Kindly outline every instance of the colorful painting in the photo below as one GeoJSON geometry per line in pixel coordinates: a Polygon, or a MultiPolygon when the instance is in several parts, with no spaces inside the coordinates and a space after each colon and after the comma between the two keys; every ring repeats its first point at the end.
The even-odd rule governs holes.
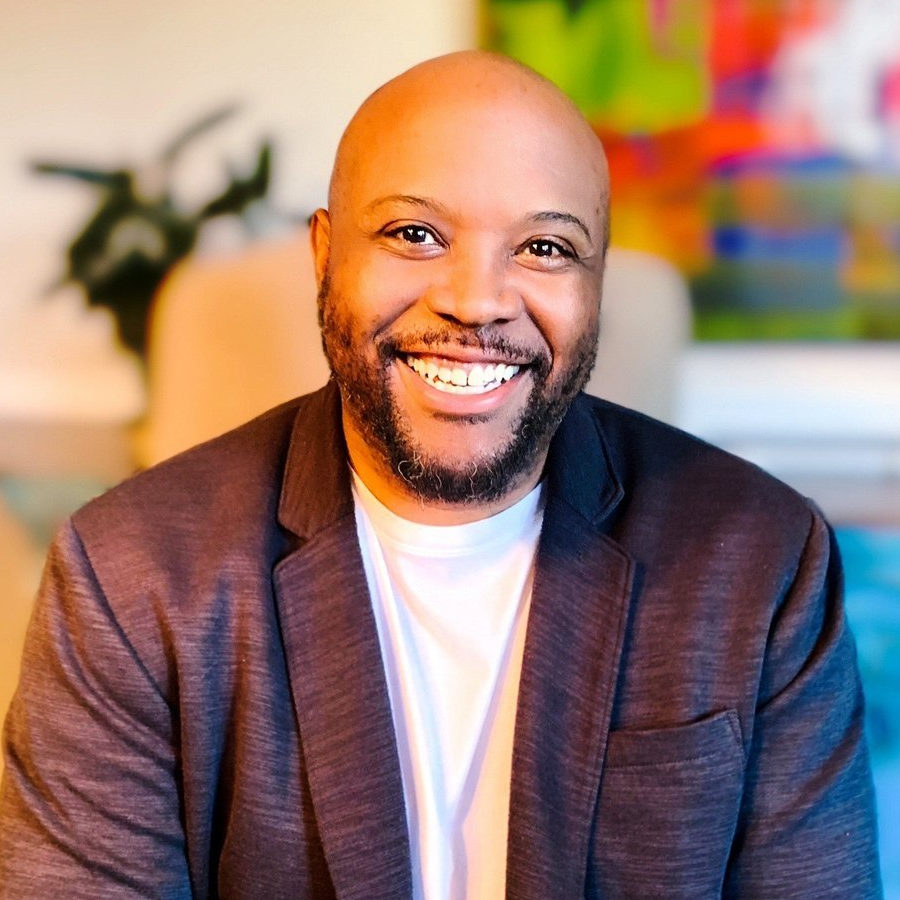
{"type": "Polygon", "coordinates": [[[484,0],[484,43],[529,64],[558,84],[579,104],[607,146],[613,184],[612,236],[617,244],[659,253],[679,266],[691,283],[699,339],[900,339],[900,0],[484,0]]]}

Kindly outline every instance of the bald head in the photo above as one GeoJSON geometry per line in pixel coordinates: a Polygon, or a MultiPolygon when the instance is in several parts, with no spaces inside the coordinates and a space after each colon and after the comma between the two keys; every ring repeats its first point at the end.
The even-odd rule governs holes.
{"type": "MultiPolygon", "coordinates": [[[[563,161],[583,175],[583,190],[594,196],[603,219],[603,247],[608,241],[608,169],[601,143],[574,103],[548,79],[522,64],[507,57],[484,51],[462,51],[422,62],[386,83],[365,100],[347,127],[338,147],[329,190],[329,205],[332,215],[339,214],[360,180],[364,180],[378,149],[402,130],[413,140],[422,139],[421,153],[430,153],[428,124],[443,118],[449,129],[464,128],[477,129],[469,137],[488,136],[481,127],[484,118],[490,119],[495,137],[505,128],[521,152],[528,138],[561,144],[563,161]]],[[[506,161],[515,166],[517,153],[506,161]]],[[[461,156],[457,162],[464,167],[465,159],[461,156]]]]}

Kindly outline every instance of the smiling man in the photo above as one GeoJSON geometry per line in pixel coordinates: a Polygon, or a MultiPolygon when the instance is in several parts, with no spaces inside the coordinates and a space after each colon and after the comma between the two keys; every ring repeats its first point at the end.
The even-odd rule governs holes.
{"type": "Polygon", "coordinates": [[[340,142],[328,201],[311,222],[323,342],[334,376],[326,387],[130,480],[75,514],[51,549],[5,734],[6,772],[0,799],[0,898],[342,898],[440,900],[615,898],[875,898],[880,896],[871,788],[853,643],[842,610],[840,566],[830,529],[810,503],[748,464],[639,414],[580,394],[594,360],[608,225],[608,177],[601,146],[573,105],[548,82],[507,58],[464,52],[424,63],[382,87],[363,104],[340,142]]]}
{"type": "Polygon", "coordinates": [[[553,86],[508,60],[462,55],[420,66],[375,93],[356,115],[340,143],[327,211],[319,210],[313,219],[312,236],[319,282],[324,345],[344,401],[343,423],[352,465],[374,494],[394,511],[418,520],[451,523],[484,517],[516,502],[538,483],[551,438],[570,403],[589,377],[596,349],[600,292],[607,239],[608,180],[602,147],[582,116],[553,86]]]}

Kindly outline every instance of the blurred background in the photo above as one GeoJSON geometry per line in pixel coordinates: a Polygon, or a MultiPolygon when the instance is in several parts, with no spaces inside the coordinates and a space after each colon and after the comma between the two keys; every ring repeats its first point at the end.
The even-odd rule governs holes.
{"type": "Polygon", "coordinates": [[[819,502],[836,527],[847,569],[847,601],[866,686],[888,898],[900,894],[900,0],[384,0],[376,5],[342,0],[162,0],[134,5],[109,0],[0,2],[0,717],[15,687],[22,639],[47,544],[66,514],[116,481],[325,381],[304,222],[324,199],[334,150],[343,125],[372,88],[422,59],[457,49],[485,45],[519,57],[553,79],[578,102],[607,145],[613,181],[613,248],[605,290],[600,354],[589,389],[679,425],[762,465],[819,502]]]}

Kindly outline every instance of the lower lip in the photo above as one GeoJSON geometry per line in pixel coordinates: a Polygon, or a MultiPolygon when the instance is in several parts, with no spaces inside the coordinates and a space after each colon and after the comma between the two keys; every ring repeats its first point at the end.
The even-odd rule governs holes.
{"type": "Polygon", "coordinates": [[[417,374],[404,362],[396,359],[395,366],[403,386],[419,404],[431,412],[460,417],[491,413],[508,402],[525,385],[528,368],[523,368],[513,377],[492,390],[483,393],[463,394],[445,392],[431,385],[417,374]]]}

